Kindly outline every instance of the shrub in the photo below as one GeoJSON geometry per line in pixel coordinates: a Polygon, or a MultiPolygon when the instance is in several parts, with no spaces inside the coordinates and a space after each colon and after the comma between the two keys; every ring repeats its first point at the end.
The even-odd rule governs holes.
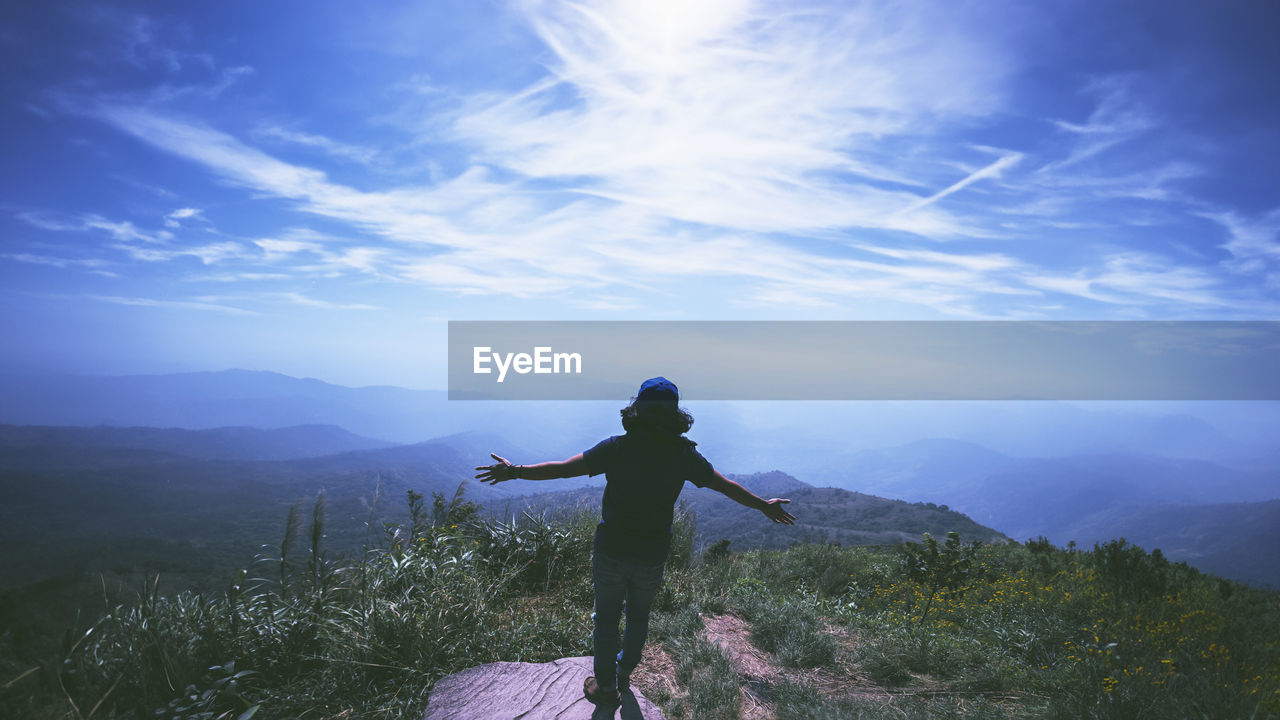
{"type": "Polygon", "coordinates": [[[940,593],[955,592],[963,588],[969,580],[978,546],[977,542],[967,546],[961,545],[958,533],[948,531],[945,544],[941,545],[927,533],[923,534],[923,544],[908,543],[903,549],[903,566],[907,577],[927,588],[927,599],[918,621],[923,626],[935,599],[940,593]]]}
{"type": "Polygon", "coordinates": [[[721,539],[707,548],[703,553],[702,560],[703,564],[713,564],[722,561],[729,557],[730,553],[729,548],[730,544],[730,540],[726,539],[721,539]]]}

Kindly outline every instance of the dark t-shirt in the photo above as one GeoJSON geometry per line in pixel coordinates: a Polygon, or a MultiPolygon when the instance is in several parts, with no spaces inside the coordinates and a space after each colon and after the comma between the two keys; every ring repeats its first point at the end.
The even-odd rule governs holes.
{"type": "Polygon", "coordinates": [[[714,478],[712,465],[695,449],[696,443],[682,436],[657,438],[641,432],[609,437],[583,453],[589,475],[605,473],[607,481],[602,503],[602,521],[596,531],[596,550],[620,559],[656,564],[664,562],[670,547],[674,506],[686,480],[702,488],[714,478]]]}

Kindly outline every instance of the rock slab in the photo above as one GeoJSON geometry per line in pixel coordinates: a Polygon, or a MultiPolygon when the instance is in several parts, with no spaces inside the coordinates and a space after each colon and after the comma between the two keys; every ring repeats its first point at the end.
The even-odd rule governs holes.
{"type": "Polygon", "coordinates": [[[500,662],[477,666],[446,677],[435,683],[423,720],[601,720],[618,716],[625,720],[666,720],[659,709],[635,690],[623,694],[621,708],[597,708],[583,697],[583,681],[593,673],[591,656],[560,659],[547,663],[500,662]]]}

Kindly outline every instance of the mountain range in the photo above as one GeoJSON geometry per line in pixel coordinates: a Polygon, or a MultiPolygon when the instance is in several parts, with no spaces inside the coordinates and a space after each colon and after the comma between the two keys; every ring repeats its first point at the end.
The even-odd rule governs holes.
{"type": "MultiPolygon", "coordinates": [[[[275,539],[292,504],[325,488],[333,547],[356,547],[386,521],[403,521],[406,491],[451,495],[494,450],[519,463],[567,457],[618,431],[616,403],[512,403],[448,401],[444,393],[387,387],[348,388],[271,373],[229,371],[161,376],[1,378],[0,487],[9,499],[0,511],[0,538],[9,549],[0,565],[7,582],[16,583],[64,566],[58,552],[70,545],[108,552],[95,537],[107,537],[145,563],[155,543],[189,543],[195,551],[227,558],[275,539]]],[[[718,468],[765,484],[760,493],[788,494],[806,511],[803,538],[847,542],[896,542],[916,534],[921,524],[858,527],[873,506],[878,519],[893,514],[875,503],[900,499],[918,521],[921,510],[962,513],[982,527],[1018,540],[1040,537],[1086,545],[1120,536],[1234,578],[1280,586],[1273,504],[1280,495],[1280,456],[1265,437],[1273,418],[1262,404],[1200,408],[1195,415],[1128,408],[1046,404],[919,404],[695,403],[697,422],[690,435],[718,468]],[[920,437],[933,428],[955,434],[920,437]]],[[[691,489],[684,497],[702,508],[703,540],[734,536],[737,546],[785,544],[786,531],[756,528],[737,508],[691,489]]],[[[523,508],[525,493],[569,493],[548,506],[598,494],[600,478],[490,487],[468,482],[467,496],[497,512],[523,508]]]]}
{"type": "MultiPolygon", "coordinates": [[[[898,446],[929,437],[958,439],[1016,457],[1064,457],[1084,454],[1143,455],[1202,459],[1244,469],[1280,468],[1274,437],[1280,436],[1280,403],[863,402],[859,403],[789,402],[698,402],[695,389],[685,388],[686,403],[698,419],[690,435],[716,454],[715,463],[739,473],[781,466],[796,477],[817,484],[824,471],[859,451],[898,446]]],[[[0,423],[19,425],[97,426],[207,429],[222,427],[283,428],[304,425],[335,425],[360,436],[398,443],[413,443],[460,432],[475,431],[497,435],[549,456],[575,453],[618,430],[618,410],[629,398],[614,401],[534,402],[449,401],[446,392],[381,386],[351,388],[264,371],[228,370],[161,375],[95,376],[0,374],[0,423]]]]}
{"type": "Polygon", "coordinates": [[[890,497],[945,503],[1018,539],[1044,536],[1059,544],[1094,539],[1074,536],[1071,531],[1085,518],[1120,506],[1171,505],[1199,505],[1232,502],[1253,502],[1280,498],[1280,475],[1271,470],[1242,470],[1199,459],[1117,454],[1096,454],[1049,458],[1011,457],[971,443],[949,439],[926,439],[896,447],[858,452],[838,463],[825,479],[831,485],[890,497]]]}
{"type": "MultiPolygon", "coordinates": [[[[330,553],[353,554],[380,541],[385,522],[408,524],[407,491],[452,498],[461,487],[465,499],[481,504],[489,514],[505,516],[575,507],[597,511],[604,479],[577,478],[537,482],[514,481],[490,487],[470,480],[474,467],[492,446],[516,447],[490,436],[462,433],[414,444],[389,446],[332,427],[315,425],[277,430],[222,428],[206,430],[159,430],[152,428],[76,428],[0,426],[0,492],[8,499],[0,509],[0,543],[7,549],[0,561],[0,576],[9,588],[75,572],[163,572],[170,583],[212,590],[261,551],[276,557],[290,508],[301,501],[304,519],[309,519],[314,499],[323,491],[326,517],[324,547],[330,553]],[[373,446],[320,455],[325,447],[373,446]]],[[[796,527],[774,526],[759,515],[715,493],[690,487],[683,497],[698,517],[699,544],[728,538],[736,548],[783,547],[796,542],[893,543],[918,539],[921,532],[959,531],[968,539],[990,541],[1004,537],[953,511],[828,488],[816,488],[777,471],[742,478],[759,494],[791,496],[800,522],[796,527]]]]}

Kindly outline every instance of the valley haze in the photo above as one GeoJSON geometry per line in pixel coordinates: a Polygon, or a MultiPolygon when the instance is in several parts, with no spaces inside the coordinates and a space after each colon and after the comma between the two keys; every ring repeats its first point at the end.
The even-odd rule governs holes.
{"type": "MultiPolygon", "coordinates": [[[[1241,552],[1250,543],[1277,546],[1280,458],[1270,441],[1280,428],[1274,403],[687,403],[697,422],[689,436],[719,469],[740,475],[779,470],[802,487],[831,488],[960,511],[978,523],[1020,541],[1045,536],[1054,544],[1087,546],[1119,537],[1234,579],[1280,587],[1279,553],[1241,552]]],[[[451,496],[472,465],[485,462],[491,450],[522,463],[568,457],[619,431],[617,402],[449,402],[444,392],[382,386],[351,388],[269,372],[232,370],[168,375],[100,376],[7,375],[0,382],[0,450],[10,484],[16,472],[49,471],[42,463],[80,467],[91,478],[123,463],[170,468],[174,476],[236,491],[226,501],[255,505],[255,486],[273,500],[277,523],[290,503],[327,485],[345,487],[351,503],[368,502],[373,477],[400,496],[408,489],[451,496]]],[[[599,478],[488,487],[468,484],[468,498],[512,512],[514,496],[592,486],[598,503],[599,478]]],[[[134,485],[136,503],[146,504],[146,485],[134,485]]],[[[575,503],[590,505],[591,491],[577,491],[575,503]]],[[[147,525],[145,514],[130,521],[147,525]]]]}

